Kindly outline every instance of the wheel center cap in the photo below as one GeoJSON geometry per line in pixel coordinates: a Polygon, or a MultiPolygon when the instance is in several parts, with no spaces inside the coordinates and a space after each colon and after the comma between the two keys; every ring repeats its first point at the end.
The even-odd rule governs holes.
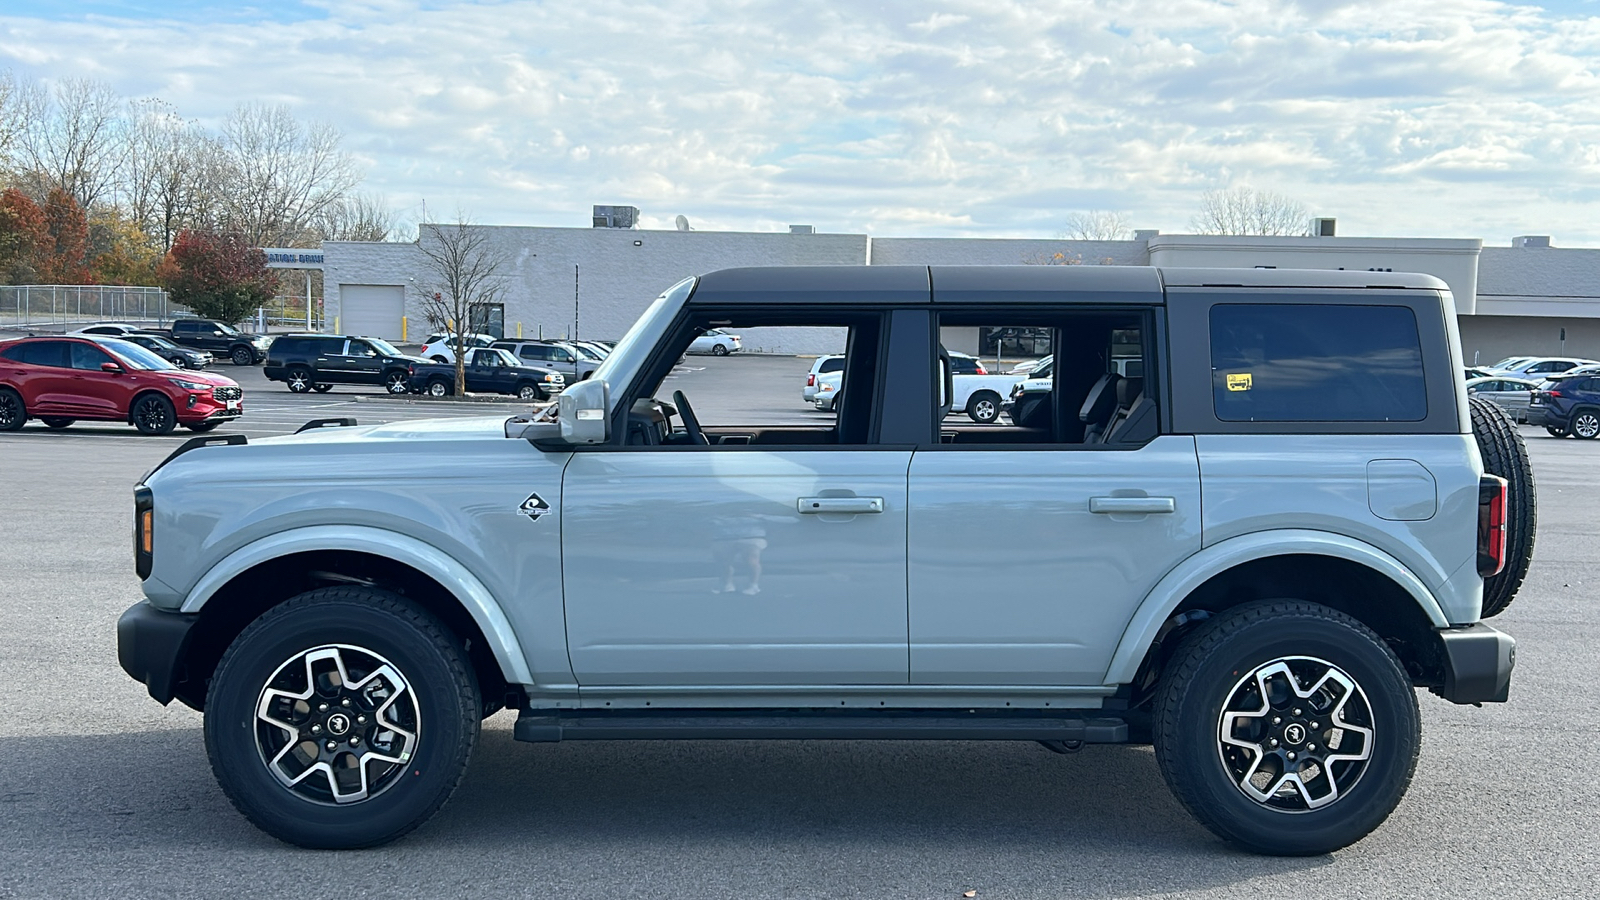
{"type": "Polygon", "coordinates": [[[1284,728],[1283,734],[1285,742],[1291,745],[1299,745],[1304,741],[1307,735],[1305,726],[1298,723],[1292,723],[1284,728]]]}
{"type": "Polygon", "coordinates": [[[326,725],[328,733],[336,737],[342,736],[349,732],[351,725],[351,721],[348,715],[341,713],[335,713],[328,717],[326,725]]]}

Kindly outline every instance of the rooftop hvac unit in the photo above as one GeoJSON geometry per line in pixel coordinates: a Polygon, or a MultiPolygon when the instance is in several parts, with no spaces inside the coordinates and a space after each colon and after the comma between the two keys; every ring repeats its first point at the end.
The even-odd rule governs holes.
{"type": "Polygon", "coordinates": [[[593,228],[617,228],[630,229],[636,227],[639,214],[638,208],[630,206],[597,205],[593,207],[593,228]]]}
{"type": "Polygon", "coordinates": [[[1336,236],[1336,219],[1330,217],[1326,218],[1313,218],[1311,234],[1317,237],[1332,237],[1336,236]]]}
{"type": "Polygon", "coordinates": [[[811,225],[796,225],[790,224],[789,229],[791,234],[816,234],[815,226],[811,225]]]}

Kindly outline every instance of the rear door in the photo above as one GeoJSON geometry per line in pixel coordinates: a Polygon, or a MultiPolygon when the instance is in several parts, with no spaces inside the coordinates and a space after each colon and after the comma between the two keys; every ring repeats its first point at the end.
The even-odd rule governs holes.
{"type": "Polygon", "coordinates": [[[65,416],[85,413],[87,406],[79,399],[71,363],[69,342],[62,340],[29,341],[16,349],[10,359],[24,364],[19,367],[8,367],[23,396],[25,406],[30,415],[50,415],[65,416]]]}

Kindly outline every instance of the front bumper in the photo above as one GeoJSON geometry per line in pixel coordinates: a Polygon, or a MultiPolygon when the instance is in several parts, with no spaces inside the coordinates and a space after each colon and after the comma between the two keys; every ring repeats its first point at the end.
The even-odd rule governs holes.
{"type": "Polygon", "coordinates": [[[1444,684],[1430,688],[1438,696],[1458,704],[1504,702],[1508,699],[1511,674],[1515,663],[1515,641],[1511,636],[1480,622],[1472,625],[1438,630],[1443,652],[1444,666],[1444,684]]]}
{"type": "Polygon", "coordinates": [[[117,622],[118,662],[132,678],[146,685],[150,695],[165,706],[176,696],[178,686],[186,677],[181,664],[192,628],[198,620],[198,616],[160,610],[144,600],[127,610],[117,622]]]}

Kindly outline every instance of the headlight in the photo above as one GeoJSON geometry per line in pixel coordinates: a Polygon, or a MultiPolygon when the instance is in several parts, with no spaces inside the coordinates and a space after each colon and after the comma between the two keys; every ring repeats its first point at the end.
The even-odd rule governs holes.
{"type": "Polygon", "coordinates": [[[212,385],[174,377],[168,379],[171,383],[183,389],[193,391],[206,391],[211,389],[212,385]]]}
{"type": "Polygon", "coordinates": [[[552,372],[544,376],[544,381],[548,383],[564,383],[564,376],[559,373],[552,372]]]}

